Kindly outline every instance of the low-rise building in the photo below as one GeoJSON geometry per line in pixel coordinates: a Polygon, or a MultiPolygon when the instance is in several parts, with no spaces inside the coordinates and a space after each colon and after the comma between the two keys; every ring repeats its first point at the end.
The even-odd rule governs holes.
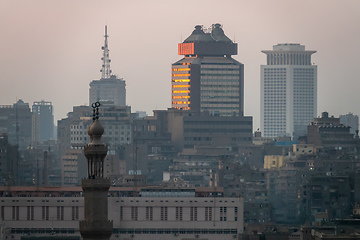
{"type": "MultiPolygon", "coordinates": [[[[111,239],[138,239],[142,240],[153,239],[206,239],[210,240],[225,239],[236,239],[243,231],[243,216],[244,204],[242,198],[231,198],[212,196],[199,196],[195,191],[193,196],[176,194],[173,198],[166,192],[160,191],[152,197],[131,197],[125,196],[130,190],[124,188],[124,192],[119,194],[124,196],[117,197],[113,196],[108,198],[108,215],[114,227],[111,239]]],[[[53,196],[50,192],[55,190],[42,188],[37,192],[29,192],[26,196],[27,188],[19,187],[12,192],[12,197],[3,195],[5,188],[1,189],[0,207],[0,218],[5,228],[10,230],[11,238],[16,240],[25,235],[42,235],[79,236],[79,221],[84,219],[84,200],[82,196],[80,187],[76,188],[58,188],[58,190],[68,196],[53,196]]],[[[110,195],[115,194],[114,189],[110,190],[110,195]]],[[[183,188],[182,193],[190,190],[183,188]]]]}

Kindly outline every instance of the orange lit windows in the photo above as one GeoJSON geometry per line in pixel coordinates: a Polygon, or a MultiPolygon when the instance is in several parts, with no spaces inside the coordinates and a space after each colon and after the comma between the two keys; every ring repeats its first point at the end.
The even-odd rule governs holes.
{"type": "Polygon", "coordinates": [[[172,104],[190,104],[190,101],[173,101],[172,104]]]}
{"type": "Polygon", "coordinates": [[[190,71],[190,68],[174,68],[171,70],[176,71],[190,71]]]}
{"type": "Polygon", "coordinates": [[[176,79],[174,80],[172,81],[174,82],[190,82],[190,79],[176,79]]]}
{"type": "Polygon", "coordinates": [[[173,96],[172,99],[188,99],[191,97],[189,96],[173,96]]]}
{"type": "Polygon", "coordinates": [[[190,90],[181,90],[179,91],[172,91],[172,93],[190,93],[190,90]]]}
{"type": "Polygon", "coordinates": [[[188,88],[191,86],[189,85],[172,85],[173,88],[188,88]]]}
{"type": "Polygon", "coordinates": [[[190,110],[190,107],[176,106],[172,106],[175,108],[181,110],[190,110]]]}
{"type": "Polygon", "coordinates": [[[187,74],[172,74],[173,77],[189,77],[190,75],[190,73],[185,73],[187,74]]]}

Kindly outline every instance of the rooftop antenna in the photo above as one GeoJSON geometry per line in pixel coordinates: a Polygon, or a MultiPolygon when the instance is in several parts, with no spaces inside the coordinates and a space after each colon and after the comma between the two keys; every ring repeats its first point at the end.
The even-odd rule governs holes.
{"type": "Polygon", "coordinates": [[[102,59],[101,57],[102,63],[102,67],[100,71],[101,73],[101,78],[103,79],[110,78],[111,72],[110,68],[110,64],[111,60],[110,61],[109,57],[108,40],[106,39],[110,36],[107,35],[107,25],[105,25],[105,33],[104,38],[105,36],[104,46],[102,46],[103,54],[102,59]]]}

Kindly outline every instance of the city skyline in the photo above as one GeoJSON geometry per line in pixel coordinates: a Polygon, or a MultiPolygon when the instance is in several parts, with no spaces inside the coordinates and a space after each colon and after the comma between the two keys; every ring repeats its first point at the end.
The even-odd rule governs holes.
{"type": "Polygon", "coordinates": [[[0,41],[0,78],[3,86],[0,96],[0,104],[14,104],[18,98],[29,104],[44,99],[53,103],[55,120],[65,118],[75,105],[88,104],[89,82],[102,76],[100,72],[104,25],[108,25],[109,40],[111,47],[112,71],[127,82],[127,104],[131,106],[133,112],[143,110],[152,116],[152,110],[171,108],[171,64],[178,59],[177,45],[187,37],[190,29],[197,24],[209,27],[216,22],[221,23],[228,36],[238,44],[238,55],[233,57],[244,64],[245,72],[245,92],[244,115],[254,116],[254,130],[260,126],[260,65],[266,64],[261,50],[268,49],[279,43],[299,43],[317,52],[312,61],[318,66],[318,115],[325,110],[336,116],[350,112],[359,115],[360,111],[356,107],[360,99],[356,91],[360,85],[355,64],[360,61],[359,50],[360,33],[356,30],[360,17],[357,13],[360,8],[360,2],[356,1],[304,1],[300,2],[278,1],[266,1],[243,3],[236,1],[229,1],[214,8],[215,1],[199,1],[181,5],[165,1],[141,2],[120,2],[106,1],[108,11],[100,11],[104,3],[89,1],[68,2],[58,1],[49,2],[43,1],[4,1],[0,2],[0,31],[4,34],[0,41]],[[188,6],[193,9],[201,9],[198,13],[184,18],[184,11],[189,10],[180,6],[188,6]],[[142,96],[149,101],[137,100],[138,96],[142,96]],[[138,7],[140,3],[146,11],[142,12],[138,7]]]}

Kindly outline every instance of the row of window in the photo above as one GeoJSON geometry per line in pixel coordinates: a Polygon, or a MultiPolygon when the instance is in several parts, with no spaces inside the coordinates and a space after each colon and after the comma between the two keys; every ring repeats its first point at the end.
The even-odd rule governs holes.
{"type": "Polygon", "coordinates": [[[239,82],[239,75],[235,76],[229,75],[216,76],[209,75],[205,76],[202,76],[200,79],[201,82],[205,81],[209,81],[209,82],[213,81],[218,82],[226,81],[233,82],[239,82]]]}
{"type": "Polygon", "coordinates": [[[216,69],[206,68],[202,68],[200,72],[200,73],[204,73],[204,74],[208,73],[223,74],[228,74],[232,73],[233,74],[237,74],[238,76],[239,72],[239,69],[216,69]]]}
{"type": "MultiPolygon", "coordinates": [[[[42,206],[41,208],[41,220],[56,220],[63,221],[64,219],[64,206],[57,206],[56,209],[56,219],[49,219],[50,206],[42,206]]],[[[34,215],[35,207],[33,206],[27,206],[26,209],[26,220],[31,221],[35,220],[35,213],[34,215]]],[[[16,221],[20,220],[20,206],[12,206],[11,209],[12,209],[11,216],[11,220],[16,220],[16,221]]],[[[71,220],[79,220],[79,206],[72,206],[71,210],[72,208],[71,220]]],[[[0,216],[1,220],[5,220],[5,207],[1,205],[0,212],[0,216]]]]}
{"type": "MultiPolygon", "coordinates": [[[[130,130],[131,126],[129,125],[114,125],[116,126],[108,125],[103,125],[104,129],[126,129],[130,130]]],[[[87,126],[77,125],[72,125],[71,124],[70,129],[74,130],[75,129],[87,129],[87,126]]],[[[87,131],[83,132],[86,133],[86,132],[87,131]]],[[[71,133],[73,133],[72,131],[71,133]]]]}
{"type": "Polygon", "coordinates": [[[206,74],[204,73],[199,74],[203,77],[204,76],[239,76],[239,74],[224,73],[208,73],[206,74]]]}
{"type": "Polygon", "coordinates": [[[175,235],[182,234],[231,234],[236,235],[238,230],[234,229],[193,229],[195,228],[187,229],[161,229],[163,228],[155,229],[136,229],[132,228],[130,229],[113,229],[113,233],[116,234],[171,234],[175,235]]]}
{"type": "MultiPolygon", "coordinates": [[[[153,221],[154,220],[153,216],[154,211],[154,207],[145,207],[145,220],[149,221],[153,221]]],[[[205,207],[205,216],[204,214],[205,221],[213,221],[213,207],[205,207]]],[[[197,221],[198,219],[198,207],[190,207],[190,216],[189,220],[192,221],[197,221]]],[[[160,207],[160,221],[168,221],[168,207],[160,207]]],[[[178,221],[183,221],[183,207],[175,207],[175,220],[178,221]]],[[[220,215],[219,220],[222,221],[227,221],[227,207],[220,207],[220,215]]],[[[131,208],[131,220],[134,221],[138,221],[138,207],[134,206],[132,207],[131,208]]],[[[120,220],[124,220],[124,207],[120,206],[120,220]]],[[[237,216],[238,211],[238,207],[235,207],[234,210],[234,221],[237,221],[238,217],[237,216]]],[[[156,208],[159,209],[159,207],[156,208]]]]}

